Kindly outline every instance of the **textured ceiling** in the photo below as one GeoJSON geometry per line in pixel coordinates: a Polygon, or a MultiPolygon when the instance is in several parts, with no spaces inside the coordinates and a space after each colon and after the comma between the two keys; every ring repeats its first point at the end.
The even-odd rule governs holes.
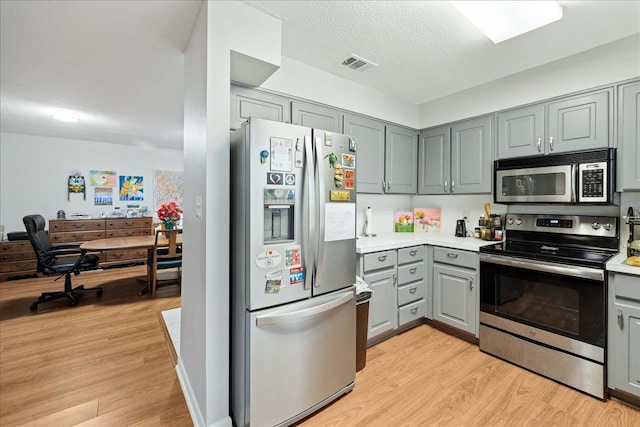
{"type": "MultiPolygon", "coordinates": [[[[1,131],[67,138],[162,147],[181,148],[183,135],[183,56],[201,1],[101,1],[0,1],[0,127],[1,131]],[[81,123],[71,124],[53,121],[48,112],[53,106],[83,112],[81,123]]],[[[589,49],[640,32],[640,1],[564,1],[564,19],[538,30],[495,45],[479,32],[447,2],[431,1],[245,1],[249,5],[283,20],[283,55],[417,104],[438,98],[589,49]],[[340,62],[353,52],[380,65],[361,73],[340,67],[340,62]]]]}

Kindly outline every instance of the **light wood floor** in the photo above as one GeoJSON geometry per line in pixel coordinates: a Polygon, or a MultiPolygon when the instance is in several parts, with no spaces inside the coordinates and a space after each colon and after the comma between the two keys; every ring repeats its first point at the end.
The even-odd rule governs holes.
{"type": "MultiPolygon", "coordinates": [[[[156,300],[136,295],[140,287],[135,278],[145,275],[144,266],[80,274],[73,278],[74,283],[103,287],[103,297],[83,296],[77,307],[67,307],[64,301],[43,304],[34,315],[28,307],[42,291],[59,289],[63,284],[44,278],[0,283],[0,426],[36,425],[45,426],[186,426],[192,425],[159,320],[158,312],[179,306],[181,297],[175,288],[162,288],[156,300]]],[[[480,352],[476,346],[427,326],[420,326],[368,349],[366,368],[356,375],[356,389],[325,409],[300,423],[301,426],[395,426],[444,425],[459,426],[606,426],[640,426],[640,412],[615,401],[602,402],[480,352]]]]}

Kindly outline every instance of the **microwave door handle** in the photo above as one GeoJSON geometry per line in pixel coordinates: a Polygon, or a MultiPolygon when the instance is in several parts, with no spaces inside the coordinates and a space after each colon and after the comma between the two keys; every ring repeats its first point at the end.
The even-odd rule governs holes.
{"type": "Polygon", "coordinates": [[[579,202],[578,197],[579,192],[577,190],[580,184],[579,171],[579,164],[572,164],[570,189],[571,195],[571,203],[575,203],[579,202]]]}

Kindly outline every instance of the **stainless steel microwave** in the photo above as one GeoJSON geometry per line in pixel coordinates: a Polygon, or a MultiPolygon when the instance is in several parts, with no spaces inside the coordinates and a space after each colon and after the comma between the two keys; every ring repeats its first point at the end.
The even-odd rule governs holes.
{"type": "Polygon", "coordinates": [[[599,204],[612,204],[615,187],[615,148],[599,150],[499,160],[494,162],[494,202],[505,204],[538,203],[599,204]]]}

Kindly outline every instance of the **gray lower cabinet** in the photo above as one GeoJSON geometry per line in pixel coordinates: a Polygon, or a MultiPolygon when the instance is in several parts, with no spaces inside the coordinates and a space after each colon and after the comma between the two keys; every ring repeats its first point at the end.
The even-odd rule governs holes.
{"type": "Polygon", "coordinates": [[[359,116],[348,114],[343,114],[343,128],[342,133],[352,136],[356,138],[357,149],[356,153],[357,179],[356,187],[358,193],[367,193],[382,194],[384,190],[384,156],[385,124],[382,122],[359,116]]]}
{"type": "Polygon", "coordinates": [[[435,247],[432,273],[433,277],[433,320],[441,322],[460,330],[477,336],[478,321],[477,286],[477,253],[447,248],[435,247]]]}
{"type": "Polygon", "coordinates": [[[397,255],[395,250],[385,251],[367,254],[359,256],[361,276],[373,291],[369,304],[368,333],[367,339],[369,340],[397,328],[397,299],[396,286],[397,276],[396,269],[397,255]]]}
{"type": "Polygon", "coordinates": [[[631,190],[640,190],[640,82],[618,86],[618,168],[619,172],[618,181],[618,191],[631,190]]]}
{"type": "Polygon", "coordinates": [[[640,398],[640,277],[621,273],[608,272],[608,351],[607,366],[608,388],[628,393],[640,398]]]}
{"type": "Polygon", "coordinates": [[[493,132],[493,116],[486,116],[464,121],[448,126],[441,126],[420,131],[418,146],[418,194],[454,194],[491,193],[492,189],[493,132]]]}
{"type": "Polygon", "coordinates": [[[398,265],[397,269],[398,279],[397,297],[398,311],[398,326],[400,327],[414,321],[422,321],[426,314],[425,283],[426,272],[425,255],[425,247],[421,245],[407,248],[398,249],[398,265]]]}
{"type": "Polygon", "coordinates": [[[553,101],[501,112],[496,115],[497,127],[497,152],[500,159],[516,157],[569,152],[603,148],[610,146],[611,132],[611,110],[612,88],[564,98],[553,101]]]}
{"type": "Polygon", "coordinates": [[[292,123],[303,126],[337,133],[341,132],[340,114],[339,110],[319,105],[297,101],[292,101],[291,105],[292,123]]]}
{"type": "Polygon", "coordinates": [[[290,122],[291,113],[290,106],[290,100],[284,97],[236,85],[231,85],[230,89],[231,115],[230,129],[234,130],[239,128],[249,117],[253,117],[288,123],[290,122]]]}

